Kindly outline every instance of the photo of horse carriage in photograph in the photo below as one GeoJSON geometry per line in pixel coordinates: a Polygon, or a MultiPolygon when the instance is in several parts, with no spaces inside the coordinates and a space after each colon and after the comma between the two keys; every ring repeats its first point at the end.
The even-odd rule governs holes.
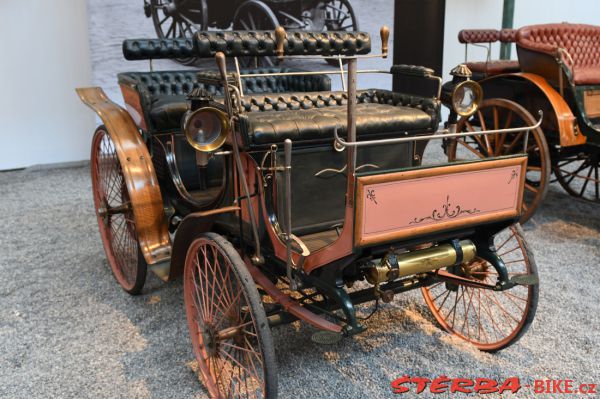
{"type": "MultiPolygon", "coordinates": [[[[526,26],[520,29],[488,30],[464,30],[459,33],[459,41],[465,44],[466,65],[483,88],[484,98],[478,112],[468,118],[462,118],[458,124],[460,131],[481,131],[498,128],[504,121],[525,120],[531,123],[537,111],[542,109],[544,117],[541,126],[532,131],[527,149],[528,161],[522,222],[528,220],[543,201],[551,181],[557,181],[568,194],[579,199],[600,204],[600,27],[580,24],[561,23],[526,26]],[[516,44],[518,60],[490,60],[491,43],[516,44]],[[486,61],[467,62],[469,46],[483,46],[488,48],[486,61]]],[[[491,137],[476,135],[447,141],[445,150],[450,161],[490,157],[519,153],[522,149],[523,134],[510,133],[491,137]]]]}
{"type": "MultiPolygon", "coordinates": [[[[280,25],[287,30],[322,31],[359,31],[358,20],[349,0],[228,0],[224,1],[210,0],[145,0],[144,7],[145,15],[152,20],[158,38],[174,38],[193,37],[194,33],[213,29],[222,30],[226,29],[241,30],[273,30],[280,25]]],[[[276,61],[274,57],[263,57],[251,59],[244,57],[239,60],[247,66],[260,62],[260,66],[272,66],[276,61]]],[[[177,60],[186,65],[193,65],[198,60],[192,57],[177,60]]],[[[332,65],[337,65],[337,60],[327,59],[332,65]]]]}
{"type": "MultiPolygon", "coordinates": [[[[360,70],[357,63],[366,58],[388,57],[389,29],[381,27],[381,50],[373,54],[370,34],[357,31],[324,31],[327,16],[309,30],[286,30],[282,25],[270,30],[199,30],[189,37],[124,40],[123,53],[127,60],[180,59],[215,59],[216,70],[127,72],[117,75],[126,107],[117,106],[99,87],[78,89],[81,100],[96,112],[103,122],[93,136],[91,154],[92,189],[98,225],[107,260],[117,282],[130,294],[141,293],[149,270],[165,281],[181,278],[190,337],[203,384],[212,398],[277,397],[277,366],[270,328],[298,321],[314,327],[314,341],[331,344],[367,331],[355,307],[372,302],[373,312],[405,291],[420,290],[433,316],[444,330],[483,351],[496,352],[520,340],[534,319],[539,295],[538,269],[519,224],[530,172],[531,147],[548,115],[539,112],[503,113],[511,98],[492,98],[464,64],[454,69],[451,81],[445,83],[428,67],[396,64],[386,71],[360,70]],[[428,142],[500,143],[501,137],[510,137],[511,151],[492,151],[481,157],[427,165],[421,163],[428,142]],[[429,97],[381,88],[357,88],[357,75],[364,73],[391,74],[432,81],[436,87],[429,97]],[[226,60],[240,57],[331,60],[344,65],[325,72],[280,67],[242,68],[226,60]],[[340,79],[343,91],[331,90],[331,76],[340,79]],[[442,106],[450,111],[444,129],[440,129],[442,106]],[[492,123],[481,117],[492,107],[492,123]]],[[[251,0],[234,4],[270,4],[278,22],[301,23],[302,12],[283,19],[287,9],[301,3],[316,7],[335,2],[277,1],[263,3],[251,0]]],[[[201,11],[202,27],[227,28],[232,23],[201,11]]],[[[195,2],[164,2],[163,8],[195,2]]],[[[211,2],[197,1],[209,11],[211,2]]]]}

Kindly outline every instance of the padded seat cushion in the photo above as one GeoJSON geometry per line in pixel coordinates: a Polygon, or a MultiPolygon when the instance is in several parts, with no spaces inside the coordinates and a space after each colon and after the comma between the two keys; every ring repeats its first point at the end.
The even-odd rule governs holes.
{"type": "MultiPolygon", "coordinates": [[[[259,146],[282,142],[288,138],[294,141],[320,141],[333,139],[335,127],[338,127],[338,134],[343,137],[347,131],[347,108],[343,106],[336,106],[332,107],[316,108],[307,110],[252,112],[245,115],[241,120],[251,145],[259,146]]],[[[432,117],[423,111],[415,108],[385,104],[373,104],[363,103],[356,106],[356,115],[357,133],[358,137],[382,135],[407,131],[426,130],[430,127],[432,117]]]]}
{"type": "Polygon", "coordinates": [[[492,60],[488,62],[470,62],[466,64],[472,72],[477,73],[482,73],[486,75],[496,75],[504,73],[511,73],[520,71],[520,67],[518,61],[508,60],[492,60]]]}
{"type": "Polygon", "coordinates": [[[187,95],[164,95],[156,98],[152,100],[149,115],[152,125],[158,130],[173,129],[181,126],[183,114],[188,110],[189,106],[187,95]]]}
{"type": "MultiPolygon", "coordinates": [[[[241,103],[246,112],[240,116],[241,129],[245,136],[247,145],[251,147],[283,142],[287,138],[300,142],[331,141],[336,126],[341,137],[347,133],[347,94],[343,92],[319,92],[315,93],[287,93],[280,95],[246,96],[241,103]]],[[[434,131],[437,127],[439,119],[439,106],[433,99],[393,92],[388,90],[380,90],[370,89],[357,92],[357,107],[356,112],[358,137],[394,135],[414,131],[434,131]]]]}
{"type": "Polygon", "coordinates": [[[575,66],[573,69],[573,80],[576,85],[600,85],[600,65],[598,66],[575,66]]]}

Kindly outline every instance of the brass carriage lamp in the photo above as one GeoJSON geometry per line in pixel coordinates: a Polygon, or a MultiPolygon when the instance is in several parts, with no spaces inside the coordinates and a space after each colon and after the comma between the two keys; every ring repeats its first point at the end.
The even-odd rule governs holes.
{"type": "Polygon", "coordinates": [[[451,73],[453,80],[448,84],[451,93],[450,102],[453,110],[461,117],[468,117],[476,113],[483,98],[483,91],[480,85],[471,79],[472,73],[466,64],[461,64],[452,70],[451,73]]]}

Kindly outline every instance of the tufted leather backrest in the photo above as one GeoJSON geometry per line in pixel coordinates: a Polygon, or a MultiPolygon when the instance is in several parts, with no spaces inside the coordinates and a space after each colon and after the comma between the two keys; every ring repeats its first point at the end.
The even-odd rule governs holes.
{"type": "Polygon", "coordinates": [[[469,43],[493,43],[500,40],[500,31],[493,29],[466,29],[460,31],[458,35],[459,42],[464,44],[469,43]]]}
{"type": "Polygon", "coordinates": [[[516,42],[516,35],[518,31],[517,29],[502,29],[500,32],[500,36],[499,38],[500,42],[505,43],[512,43],[516,42]]]}
{"type": "Polygon", "coordinates": [[[600,66],[600,26],[577,24],[561,23],[563,24],[548,24],[528,26],[522,28],[518,31],[516,40],[519,47],[532,51],[544,53],[551,56],[556,56],[558,48],[566,49],[573,59],[575,66],[600,66]]]}
{"type": "MultiPolygon", "coordinates": [[[[187,95],[195,88],[201,87],[213,94],[222,94],[222,86],[201,83],[198,79],[199,75],[213,76],[217,72],[209,71],[203,71],[183,70],[179,71],[136,72],[120,73],[118,82],[135,86],[140,94],[149,99],[166,95],[187,95]]],[[[245,93],[252,94],[252,93],[298,91],[326,91],[331,89],[331,79],[326,75],[278,76],[246,77],[242,79],[243,88],[245,93]]],[[[293,68],[260,68],[240,71],[245,74],[285,72],[296,72],[301,70],[293,68]]]]}
{"type": "MultiPolygon", "coordinates": [[[[194,38],[160,39],[132,39],[123,41],[123,55],[128,60],[188,58],[190,57],[205,58],[213,57],[218,51],[224,52],[226,56],[276,56],[276,41],[274,31],[200,31],[195,34],[194,38]]],[[[286,55],[351,55],[368,54],[371,49],[370,35],[365,32],[357,32],[335,31],[322,32],[290,31],[284,43],[284,50],[286,55]]]]}

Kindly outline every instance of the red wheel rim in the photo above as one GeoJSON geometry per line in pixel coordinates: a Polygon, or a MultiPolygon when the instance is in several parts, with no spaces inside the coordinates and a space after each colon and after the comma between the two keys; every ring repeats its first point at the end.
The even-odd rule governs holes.
{"type": "Polygon", "coordinates": [[[105,130],[99,129],[94,136],[93,140],[91,160],[92,184],[95,208],[100,232],[107,257],[113,273],[120,285],[126,290],[133,290],[136,285],[138,275],[139,259],[138,243],[134,217],[128,192],[114,142],[105,130]]]}
{"type": "Polygon", "coordinates": [[[187,317],[194,351],[199,367],[200,375],[212,398],[263,398],[265,390],[265,363],[261,351],[255,318],[250,307],[248,297],[230,260],[218,245],[207,238],[198,238],[187,252],[184,278],[184,293],[187,317]]]}
{"type": "MultiPolygon", "coordinates": [[[[443,282],[438,282],[421,290],[427,304],[439,324],[447,331],[471,343],[483,351],[495,351],[512,343],[520,334],[527,321],[533,297],[533,286],[517,286],[509,290],[500,292],[458,285],[453,285],[443,282]]],[[[510,277],[521,274],[531,274],[532,269],[523,240],[513,226],[495,236],[495,243],[498,254],[506,264],[510,277]]],[[[496,284],[497,272],[487,261],[477,258],[458,274],[464,277],[490,284],[496,284]]]]}

